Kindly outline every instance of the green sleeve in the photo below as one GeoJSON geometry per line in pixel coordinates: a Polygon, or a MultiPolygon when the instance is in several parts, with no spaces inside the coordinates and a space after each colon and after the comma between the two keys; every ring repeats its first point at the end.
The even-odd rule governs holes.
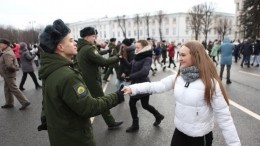
{"type": "Polygon", "coordinates": [[[62,93],[62,99],[67,106],[73,111],[80,116],[89,118],[98,115],[111,108],[117,105],[118,103],[118,98],[116,94],[114,93],[109,94],[99,98],[93,98],[88,90],[86,86],[82,81],[76,74],[75,76],[71,77],[71,76],[64,80],[62,84],[60,85],[63,85],[60,92],[62,93]],[[80,92],[77,92],[77,87],[79,87],[79,85],[81,89],[80,92]]]}
{"type": "Polygon", "coordinates": [[[100,66],[107,66],[111,64],[115,63],[119,61],[119,58],[117,56],[111,57],[107,59],[101,56],[95,48],[96,47],[92,47],[87,53],[87,58],[96,64],[100,66]]]}

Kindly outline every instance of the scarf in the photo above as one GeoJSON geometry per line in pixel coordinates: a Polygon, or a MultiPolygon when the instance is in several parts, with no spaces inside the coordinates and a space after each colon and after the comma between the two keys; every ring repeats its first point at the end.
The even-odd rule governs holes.
{"type": "Polygon", "coordinates": [[[198,68],[194,66],[189,66],[191,67],[181,68],[180,70],[180,74],[185,81],[188,82],[192,82],[198,79],[199,77],[199,72],[198,68]]]}

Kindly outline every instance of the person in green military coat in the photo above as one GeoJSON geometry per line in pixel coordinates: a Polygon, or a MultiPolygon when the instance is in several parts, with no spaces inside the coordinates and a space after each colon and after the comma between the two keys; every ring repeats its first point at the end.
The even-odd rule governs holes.
{"type": "MultiPolygon", "coordinates": [[[[95,29],[92,27],[84,27],[80,32],[81,39],[78,40],[78,50],[77,59],[80,71],[82,72],[83,77],[90,92],[93,97],[97,98],[105,95],[102,88],[101,71],[100,72],[101,66],[108,66],[115,63],[119,62],[119,57],[120,56],[116,55],[107,59],[102,57],[98,52],[98,51],[94,43],[96,39],[97,38],[95,29]]],[[[111,114],[109,110],[107,110],[102,113],[102,116],[109,129],[113,129],[118,127],[123,123],[122,121],[116,122],[114,118],[111,114]]]]}
{"type": "Polygon", "coordinates": [[[41,67],[39,71],[39,76],[43,81],[43,108],[46,116],[48,133],[51,146],[95,146],[90,118],[91,117],[96,116],[113,107],[122,101],[123,97],[122,93],[118,91],[104,96],[99,96],[99,98],[93,98],[79,71],[75,67],[71,60],[73,56],[77,54],[77,44],[74,40],[69,28],[64,23],[61,19],[53,21],[53,25],[48,25],[40,35],[39,38],[40,42],[40,46],[44,51],[41,55],[41,67]]]}
{"type": "MultiPolygon", "coordinates": [[[[110,51],[109,56],[109,58],[117,55],[119,51],[117,46],[116,45],[116,38],[112,38],[111,37],[110,42],[108,46],[110,51]]],[[[118,73],[119,62],[115,62],[117,63],[110,64],[107,71],[106,72],[103,78],[103,81],[108,82],[108,79],[109,75],[113,73],[113,69],[115,69],[116,73],[118,73]]]]}

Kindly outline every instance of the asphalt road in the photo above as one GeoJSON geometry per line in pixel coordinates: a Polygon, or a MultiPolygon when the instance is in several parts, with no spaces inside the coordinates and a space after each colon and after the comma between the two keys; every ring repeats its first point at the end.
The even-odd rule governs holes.
{"type": "MultiPolygon", "coordinates": [[[[165,146],[170,145],[171,139],[174,129],[174,124],[173,122],[175,106],[175,100],[171,91],[164,93],[151,95],[150,99],[150,103],[166,117],[162,122],[159,127],[155,127],[152,125],[155,119],[152,114],[149,113],[142,108],[140,102],[137,103],[139,117],[140,119],[140,128],[138,132],[134,133],[125,133],[126,128],[130,126],[132,122],[128,105],[129,97],[125,97],[126,101],[115,107],[111,111],[116,120],[123,120],[124,122],[122,126],[118,129],[112,130],[108,130],[101,116],[96,116],[93,122],[94,136],[98,146],[165,146]]],[[[231,70],[231,79],[233,83],[230,85],[225,85],[225,77],[223,81],[231,99],[233,101],[230,108],[241,142],[243,146],[260,146],[260,115],[260,68],[253,67],[249,68],[240,68],[239,64],[233,64],[231,70]]],[[[19,110],[20,105],[15,99],[15,108],[11,109],[0,109],[0,146],[48,146],[49,144],[48,135],[46,131],[42,132],[37,132],[37,127],[40,123],[41,103],[42,99],[41,90],[36,90],[29,75],[24,87],[27,89],[24,92],[32,104],[24,111],[19,110]]],[[[213,133],[214,135],[213,146],[224,146],[225,144],[222,134],[216,122],[213,133]]],[[[168,69],[164,73],[159,66],[156,76],[150,76],[152,81],[157,81],[164,77],[174,73],[178,69],[168,69]]],[[[114,74],[108,84],[103,86],[106,88],[106,93],[114,92],[116,90],[114,82],[115,76],[114,74]]],[[[3,79],[0,77],[0,103],[2,106],[5,102],[3,88],[3,79]]],[[[22,72],[18,71],[17,84],[19,85],[21,78],[22,72]]]]}

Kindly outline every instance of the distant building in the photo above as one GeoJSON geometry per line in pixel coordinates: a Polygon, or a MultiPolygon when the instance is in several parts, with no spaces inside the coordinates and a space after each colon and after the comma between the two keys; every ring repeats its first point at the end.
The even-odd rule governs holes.
{"type": "MultiPolygon", "coordinates": [[[[168,41],[183,42],[188,40],[192,40],[196,37],[189,27],[187,21],[188,17],[188,13],[171,13],[169,14],[165,14],[163,18],[162,27],[162,35],[164,40],[168,41]]],[[[69,24],[69,26],[75,39],[80,38],[79,31],[83,28],[89,26],[95,27],[98,31],[98,39],[108,40],[113,37],[117,38],[117,40],[123,40],[124,38],[122,31],[118,24],[117,17],[113,17],[109,18],[105,17],[107,18],[89,19],[89,20],[72,23],[69,24]]],[[[223,19],[228,19],[228,26],[231,28],[228,30],[226,35],[230,36],[231,39],[234,39],[235,34],[235,30],[233,30],[233,26],[235,26],[235,16],[234,14],[215,12],[211,31],[208,34],[208,41],[217,39],[221,38],[217,32],[214,28],[216,27],[218,20],[223,19]]],[[[126,38],[134,38],[137,40],[138,37],[137,26],[135,19],[135,16],[125,16],[126,34],[126,38]]],[[[160,40],[158,23],[156,17],[156,13],[150,14],[149,27],[149,37],[158,40],[160,40]]],[[[143,15],[140,15],[139,28],[139,39],[146,39],[148,36],[147,30],[147,26],[143,15]]],[[[199,41],[204,40],[204,35],[201,33],[199,37],[199,41]]]]}

